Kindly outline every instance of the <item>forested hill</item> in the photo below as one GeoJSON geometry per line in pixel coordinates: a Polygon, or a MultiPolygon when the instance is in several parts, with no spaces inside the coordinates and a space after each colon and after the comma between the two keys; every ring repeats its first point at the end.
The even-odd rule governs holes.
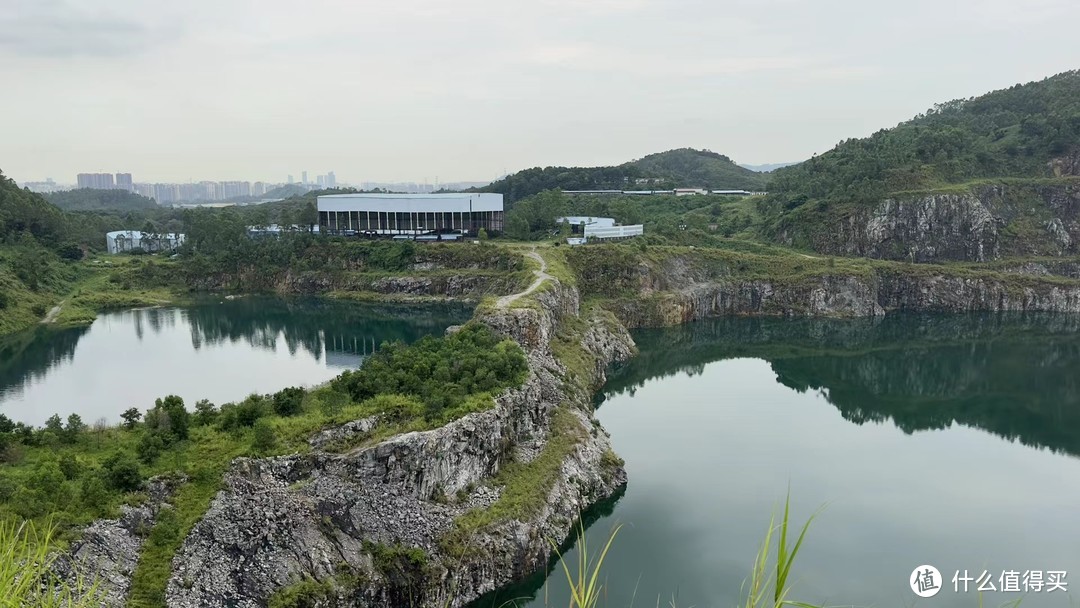
{"type": "Polygon", "coordinates": [[[738,165],[727,156],[706,150],[697,150],[689,148],[682,148],[660,153],[652,154],[627,164],[640,168],[647,176],[665,176],[681,187],[690,187],[730,189],[763,190],[768,178],[756,172],[738,165]]]}
{"type": "Polygon", "coordinates": [[[110,210],[125,211],[153,209],[158,207],[157,203],[152,199],[124,190],[108,190],[84,189],[56,192],[44,195],[46,200],[63,210],[86,211],[110,210]]]}
{"type": "Polygon", "coordinates": [[[633,189],[669,189],[677,187],[762,190],[769,177],[739,166],[726,156],[705,150],[683,148],[655,154],[616,166],[594,167],[539,167],[523,170],[505,177],[479,189],[479,191],[502,193],[511,202],[548,190],[633,189]]]}
{"type": "Polygon", "coordinates": [[[942,103],[892,129],[884,129],[866,138],[845,140],[829,151],[795,166],[777,169],[770,183],[770,192],[793,207],[812,199],[835,201],[870,202],[893,192],[934,189],[946,185],[986,178],[1015,177],[1031,178],[1080,173],[1080,71],[1071,71],[1038,81],[999,90],[981,96],[942,103]]]}
{"type": "Polygon", "coordinates": [[[67,219],[62,211],[35,193],[19,188],[14,181],[0,173],[0,245],[11,242],[23,235],[27,235],[43,245],[55,247],[66,238],[67,219]]]}

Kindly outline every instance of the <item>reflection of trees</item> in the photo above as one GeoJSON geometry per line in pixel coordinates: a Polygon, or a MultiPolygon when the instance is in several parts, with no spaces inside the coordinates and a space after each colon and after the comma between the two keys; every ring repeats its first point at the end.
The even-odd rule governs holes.
{"type": "Polygon", "coordinates": [[[976,427],[1025,444],[1080,455],[1080,338],[1080,316],[1056,315],[896,315],[878,319],[840,320],[723,318],[671,329],[639,331],[635,336],[642,355],[612,372],[605,394],[629,393],[652,378],[682,373],[699,373],[707,362],[738,357],[756,357],[770,362],[779,382],[798,391],[820,391],[846,419],[856,423],[891,421],[906,432],[947,427],[954,423],[976,427]]]}
{"type": "Polygon", "coordinates": [[[0,395],[11,389],[19,390],[28,382],[44,377],[50,369],[59,363],[72,360],[78,340],[88,331],[88,327],[81,327],[57,330],[45,327],[8,336],[0,340],[0,395]]]}
{"type": "Polygon", "coordinates": [[[183,315],[190,324],[193,346],[198,349],[205,345],[244,341],[254,347],[275,350],[281,339],[291,354],[303,349],[319,359],[324,351],[364,357],[384,342],[399,340],[410,342],[430,333],[440,334],[447,325],[463,322],[469,318],[469,310],[463,306],[447,305],[402,306],[366,305],[310,299],[289,300],[246,297],[209,306],[199,306],[184,310],[183,315]]]}

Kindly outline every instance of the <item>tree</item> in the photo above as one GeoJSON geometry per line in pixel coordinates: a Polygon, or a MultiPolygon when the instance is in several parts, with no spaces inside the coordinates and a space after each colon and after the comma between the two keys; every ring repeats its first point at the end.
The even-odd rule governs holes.
{"type": "Polygon", "coordinates": [[[308,227],[309,232],[313,231],[313,227],[318,224],[319,218],[317,208],[313,202],[308,202],[302,209],[299,215],[299,222],[308,227]]]}
{"type": "Polygon", "coordinates": [[[68,416],[66,425],[64,429],[62,437],[66,443],[74,443],[78,438],[81,433],[85,430],[86,426],[78,414],[73,413],[68,416]]]}
{"type": "Polygon", "coordinates": [[[480,227],[477,233],[477,238],[482,241],[486,241],[489,237],[488,233],[484,227],[480,227]]]}
{"type": "Polygon", "coordinates": [[[78,477],[82,469],[82,464],[75,455],[70,452],[65,452],[59,459],[59,467],[64,476],[68,480],[73,480],[78,477]]]}
{"type": "Polygon", "coordinates": [[[136,408],[133,407],[128,409],[121,414],[121,417],[124,421],[124,427],[130,430],[135,428],[142,417],[140,411],[136,408]]]}
{"type": "Polygon", "coordinates": [[[163,436],[163,442],[168,445],[175,441],[186,440],[189,434],[190,416],[184,405],[183,399],[175,395],[169,395],[164,398],[160,398],[155,401],[155,407],[146,414],[145,421],[150,432],[165,435],[171,435],[171,438],[163,436]]]}
{"type": "Polygon", "coordinates": [[[218,412],[215,405],[208,400],[203,399],[196,402],[195,407],[196,412],[193,418],[194,424],[198,426],[204,426],[212,423],[216,417],[218,412]]]}
{"type": "Polygon", "coordinates": [[[54,414],[46,420],[44,429],[53,433],[58,437],[63,435],[63,424],[62,420],[58,414],[54,414]]]}

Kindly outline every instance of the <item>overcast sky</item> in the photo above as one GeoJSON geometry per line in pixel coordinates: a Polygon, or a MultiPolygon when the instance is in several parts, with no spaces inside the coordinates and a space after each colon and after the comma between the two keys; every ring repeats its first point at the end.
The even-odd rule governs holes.
{"type": "Polygon", "coordinates": [[[136,181],[247,180],[284,181],[287,174],[336,172],[339,181],[485,180],[532,165],[611,165],[674,147],[709,148],[742,163],[792,162],[829,149],[840,140],[895,125],[937,102],[974,95],[1080,67],[1080,3],[1075,0],[501,0],[194,0],[166,3],[137,0],[2,0],[0,14],[0,169],[14,179],[74,182],[76,172],[131,171],[136,181]]]}

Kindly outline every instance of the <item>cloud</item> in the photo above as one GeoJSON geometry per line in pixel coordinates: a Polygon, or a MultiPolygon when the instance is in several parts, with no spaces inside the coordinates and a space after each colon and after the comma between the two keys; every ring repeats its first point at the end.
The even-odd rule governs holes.
{"type": "Polygon", "coordinates": [[[120,11],[89,11],[60,0],[14,0],[14,6],[6,8],[0,19],[0,53],[21,56],[52,58],[125,56],[140,53],[174,38],[178,31],[178,25],[175,21],[170,25],[141,22],[120,11]]]}

